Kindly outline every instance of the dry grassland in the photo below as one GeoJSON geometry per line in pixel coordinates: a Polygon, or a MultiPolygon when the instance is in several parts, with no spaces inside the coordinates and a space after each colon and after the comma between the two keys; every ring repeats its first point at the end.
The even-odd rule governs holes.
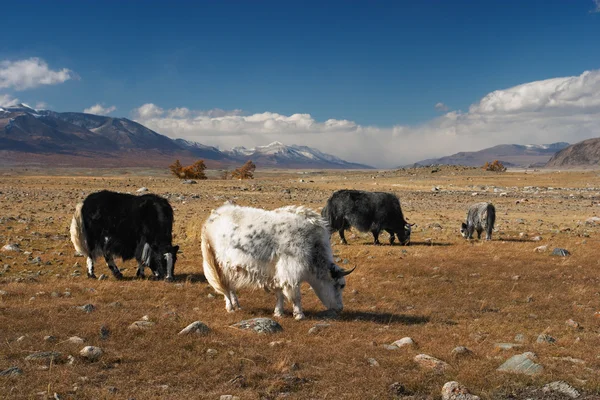
{"type": "MultiPolygon", "coordinates": [[[[482,398],[545,398],[538,389],[548,382],[564,379],[590,399],[600,393],[600,344],[599,227],[584,224],[585,219],[600,214],[600,178],[597,172],[512,172],[496,174],[473,169],[445,168],[435,174],[429,169],[380,172],[258,172],[255,181],[210,180],[187,186],[157,171],[31,171],[3,170],[0,179],[0,246],[17,242],[23,252],[0,252],[0,371],[15,365],[24,372],[18,377],[0,377],[0,399],[38,399],[57,394],[63,399],[217,399],[226,393],[245,399],[395,399],[388,387],[398,381],[414,399],[439,398],[443,383],[457,379],[482,398]],[[287,317],[279,320],[285,331],[270,336],[231,329],[230,324],[252,317],[270,317],[275,304],[274,294],[244,290],[238,293],[243,310],[229,314],[203,278],[199,237],[200,227],[210,210],[229,200],[245,205],[270,209],[294,203],[320,209],[333,191],[346,188],[397,192],[409,222],[416,223],[412,246],[373,246],[370,234],[347,234],[349,246],[340,246],[337,234],[332,237],[333,249],[342,267],[359,266],[349,278],[344,297],[345,309],[339,319],[328,321],[332,326],[315,335],[308,334],[323,307],[307,285],[302,290],[307,321],[295,321],[286,303],[287,317]],[[75,204],[91,192],[102,189],[132,192],[143,186],[158,194],[168,195],[175,210],[175,243],[181,246],[174,284],[135,279],[135,261],[124,263],[125,280],[90,280],[85,277],[85,259],[76,257],[67,232],[75,204]],[[497,207],[497,229],[492,242],[466,241],[457,233],[469,203],[491,200],[497,207]],[[544,372],[534,377],[507,374],[495,371],[507,358],[527,350],[536,353],[544,372]],[[34,351],[56,351],[76,357],[74,363],[48,365],[23,360],[34,351]],[[82,345],[65,342],[73,335],[105,350],[103,358],[91,364],[77,357],[82,345]],[[441,373],[419,367],[413,358],[423,352],[448,362],[451,368],[441,373]],[[206,337],[183,337],[176,334],[196,319],[208,324],[212,332],[206,337]],[[567,248],[571,257],[556,257],[532,251],[542,245],[567,248]],[[418,346],[390,351],[383,346],[408,335],[418,346]],[[131,331],[127,326],[147,315],[156,324],[148,330],[131,331]],[[513,342],[518,333],[527,338],[519,349],[497,350],[496,343],[513,342]],[[450,355],[455,346],[467,346],[474,355],[459,360],[450,355]],[[557,338],[554,344],[535,343],[541,332],[557,338]],[[89,314],[74,308],[89,303],[96,308],[89,314]],[[100,326],[110,329],[108,340],[100,339],[100,326]],[[565,324],[570,318],[580,324],[577,329],[565,324]],[[43,339],[48,335],[58,338],[54,343],[43,339]],[[530,239],[541,234],[541,243],[530,239]],[[40,256],[41,264],[31,261],[40,256]]],[[[100,259],[95,274],[111,274],[100,259]]]]}

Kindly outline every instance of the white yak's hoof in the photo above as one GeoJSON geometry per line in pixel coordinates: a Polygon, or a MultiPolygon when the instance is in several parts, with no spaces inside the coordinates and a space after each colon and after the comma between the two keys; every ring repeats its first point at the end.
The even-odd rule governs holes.
{"type": "Polygon", "coordinates": [[[299,320],[297,321],[303,320],[305,319],[305,315],[303,313],[299,313],[294,315],[295,320],[299,320]]]}

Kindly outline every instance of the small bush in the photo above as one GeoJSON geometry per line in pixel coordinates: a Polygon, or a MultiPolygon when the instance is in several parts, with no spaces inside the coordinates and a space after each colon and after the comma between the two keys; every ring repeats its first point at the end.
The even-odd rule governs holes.
{"type": "Polygon", "coordinates": [[[491,163],[487,162],[483,165],[482,169],[493,172],[505,172],[507,169],[502,163],[497,160],[495,160],[491,163]]]}
{"type": "Polygon", "coordinates": [[[176,162],[169,166],[171,173],[180,179],[197,179],[202,180],[207,178],[204,172],[206,168],[203,160],[197,160],[194,164],[184,167],[183,167],[178,159],[176,162]]]}
{"type": "Polygon", "coordinates": [[[249,159],[243,166],[236,169],[231,173],[231,177],[235,179],[253,179],[254,177],[253,175],[256,168],[255,164],[251,161],[249,159]]]}

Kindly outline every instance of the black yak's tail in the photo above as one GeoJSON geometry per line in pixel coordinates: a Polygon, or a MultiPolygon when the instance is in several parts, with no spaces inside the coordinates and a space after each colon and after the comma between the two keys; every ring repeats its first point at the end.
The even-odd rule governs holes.
{"type": "Polygon", "coordinates": [[[335,231],[334,222],[334,216],[330,207],[329,201],[328,201],[321,211],[321,217],[324,219],[327,224],[327,228],[329,232],[333,232],[335,231]]]}
{"type": "Polygon", "coordinates": [[[82,209],[83,203],[78,203],[76,206],[75,212],[73,216],[70,228],[71,240],[77,252],[85,256],[89,256],[89,250],[87,244],[85,230],[83,222],[82,213],[82,209]]]}
{"type": "Polygon", "coordinates": [[[487,235],[486,239],[490,240],[494,227],[496,216],[495,209],[494,205],[490,203],[490,204],[487,205],[487,210],[486,223],[487,227],[486,231],[487,235]]]}

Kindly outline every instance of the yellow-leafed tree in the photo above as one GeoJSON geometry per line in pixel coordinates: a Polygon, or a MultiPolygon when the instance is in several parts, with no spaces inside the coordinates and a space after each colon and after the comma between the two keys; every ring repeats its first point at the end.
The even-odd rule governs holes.
{"type": "Polygon", "coordinates": [[[483,169],[487,171],[498,172],[505,172],[507,169],[502,163],[495,159],[492,163],[486,162],[482,168],[483,169]]]}
{"type": "Polygon", "coordinates": [[[178,159],[174,164],[170,165],[169,168],[174,175],[180,179],[198,179],[202,180],[207,178],[204,172],[206,168],[205,164],[203,160],[199,160],[191,165],[183,167],[178,159]]]}
{"type": "Polygon", "coordinates": [[[234,170],[231,174],[232,178],[241,180],[244,179],[253,179],[254,177],[253,175],[256,168],[255,164],[250,160],[249,160],[242,166],[234,170]]]}

